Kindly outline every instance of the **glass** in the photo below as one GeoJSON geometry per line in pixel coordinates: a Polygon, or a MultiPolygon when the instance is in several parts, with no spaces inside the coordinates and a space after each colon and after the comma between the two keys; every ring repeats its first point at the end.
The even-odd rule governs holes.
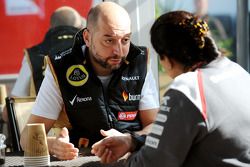
{"type": "MultiPolygon", "coordinates": [[[[178,10],[183,10],[195,13],[207,21],[210,28],[210,32],[218,47],[223,54],[235,62],[237,58],[236,55],[236,21],[237,5],[237,1],[235,0],[188,0],[156,0],[156,17],[159,17],[162,13],[178,10]]],[[[165,88],[171,81],[171,79],[166,78],[163,68],[159,64],[159,82],[161,90],[160,89],[161,96],[165,92],[165,88]]]]}
{"type": "Polygon", "coordinates": [[[202,18],[207,21],[208,25],[209,25],[211,34],[215,41],[217,45],[224,54],[226,56],[235,61],[237,60],[235,55],[236,49],[236,22],[237,0],[219,0],[221,1],[213,0],[182,0],[178,1],[170,0],[158,0],[158,14],[161,14],[165,12],[177,10],[184,10],[195,13],[202,18]],[[226,8],[221,8],[221,6],[226,6],[226,8]]]}

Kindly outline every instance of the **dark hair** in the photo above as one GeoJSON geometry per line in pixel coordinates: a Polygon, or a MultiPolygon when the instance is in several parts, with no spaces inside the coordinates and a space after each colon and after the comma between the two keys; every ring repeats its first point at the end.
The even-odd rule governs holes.
{"type": "Polygon", "coordinates": [[[188,12],[182,11],[175,11],[164,14],[157,19],[153,25],[150,32],[151,36],[151,41],[152,45],[162,60],[166,56],[169,58],[171,58],[184,65],[185,68],[191,67],[196,64],[200,63],[204,65],[210,62],[216,58],[219,54],[218,50],[212,39],[206,35],[206,31],[208,31],[208,27],[206,23],[202,21],[197,18],[192,14],[188,12]]]}

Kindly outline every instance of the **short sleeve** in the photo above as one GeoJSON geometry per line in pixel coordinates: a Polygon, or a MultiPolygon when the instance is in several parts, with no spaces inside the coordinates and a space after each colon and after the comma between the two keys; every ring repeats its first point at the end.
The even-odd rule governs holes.
{"type": "Polygon", "coordinates": [[[141,94],[141,98],[139,106],[139,110],[146,110],[150,109],[159,108],[159,92],[157,88],[156,82],[151,69],[150,69],[147,74],[145,80],[142,90],[141,94]]]}
{"type": "Polygon", "coordinates": [[[59,88],[56,84],[50,69],[48,65],[45,71],[45,76],[40,88],[36,101],[32,110],[32,114],[50,119],[56,120],[58,117],[62,109],[63,103],[63,101],[59,88]]]}
{"type": "Polygon", "coordinates": [[[11,92],[11,95],[20,97],[23,96],[29,96],[31,75],[31,71],[29,65],[25,56],[24,57],[22,61],[22,65],[18,75],[18,77],[11,92]]]}

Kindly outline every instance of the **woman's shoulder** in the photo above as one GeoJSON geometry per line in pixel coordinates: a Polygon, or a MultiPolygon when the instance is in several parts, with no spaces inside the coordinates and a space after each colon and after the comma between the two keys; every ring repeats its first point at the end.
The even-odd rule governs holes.
{"type": "Polygon", "coordinates": [[[201,107],[201,101],[199,87],[198,75],[198,71],[193,71],[195,72],[190,72],[182,74],[175,78],[169,87],[169,91],[171,89],[176,90],[181,92],[190,100],[200,109],[201,107]]]}
{"type": "Polygon", "coordinates": [[[180,89],[183,87],[189,88],[190,89],[194,88],[194,87],[197,83],[197,79],[198,71],[193,71],[195,72],[190,72],[184,73],[176,77],[173,81],[170,86],[171,88],[180,89]]]}

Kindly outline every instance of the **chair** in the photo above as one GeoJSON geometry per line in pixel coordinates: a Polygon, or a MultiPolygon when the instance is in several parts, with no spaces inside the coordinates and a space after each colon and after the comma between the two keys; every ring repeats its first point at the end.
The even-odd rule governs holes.
{"type": "Polygon", "coordinates": [[[22,151],[20,143],[20,134],[24,128],[26,124],[31,113],[31,110],[33,105],[35,101],[35,97],[6,97],[6,106],[8,115],[10,130],[11,134],[12,146],[12,150],[13,152],[18,151],[22,151]]]}
{"type": "Polygon", "coordinates": [[[0,133],[2,133],[6,135],[6,132],[7,130],[5,122],[3,121],[2,114],[3,110],[5,106],[5,99],[7,95],[7,89],[5,84],[0,84],[0,114],[1,112],[0,119],[0,133]]]}

